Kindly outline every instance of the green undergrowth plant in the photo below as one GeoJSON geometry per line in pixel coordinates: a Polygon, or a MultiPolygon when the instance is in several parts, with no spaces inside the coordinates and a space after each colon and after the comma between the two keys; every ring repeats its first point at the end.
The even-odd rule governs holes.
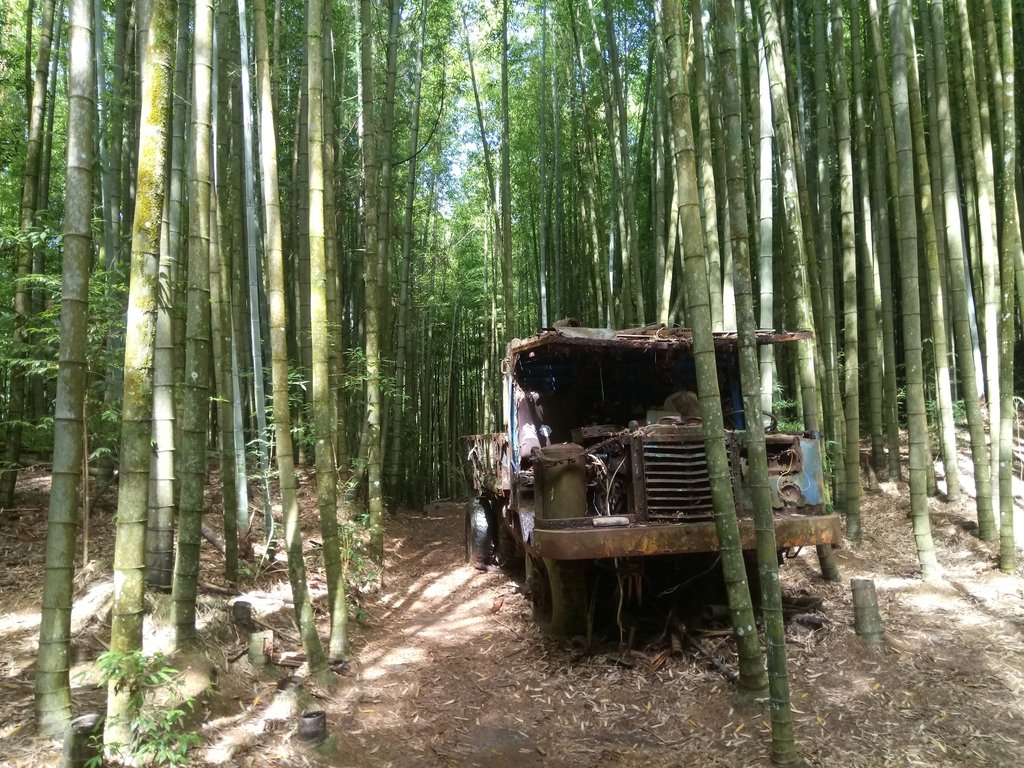
{"type": "MultiPolygon", "coordinates": [[[[197,733],[186,729],[185,718],[194,707],[194,698],[180,696],[180,672],[172,666],[164,654],[147,655],[137,650],[125,653],[108,651],[100,656],[96,662],[102,685],[113,683],[118,692],[127,692],[130,701],[131,741],[127,744],[106,744],[109,752],[126,756],[132,765],[166,766],[173,768],[190,765],[188,751],[200,743],[197,733]],[[157,704],[158,697],[168,701],[167,705],[157,704]]],[[[102,756],[87,762],[88,768],[97,768],[103,764],[102,756]]]]}

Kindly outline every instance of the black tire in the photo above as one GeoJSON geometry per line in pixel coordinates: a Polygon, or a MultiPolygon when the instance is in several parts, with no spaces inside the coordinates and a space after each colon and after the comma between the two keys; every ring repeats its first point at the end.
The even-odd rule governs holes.
{"type": "Polygon", "coordinates": [[[487,565],[492,562],[496,546],[496,541],[498,534],[498,525],[487,501],[478,497],[472,497],[467,501],[465,516],[465,554],[467,563],[487,565]]]}
{"type": "Polygon", "coordinates": [[[574,561],[543,559],[530,556],[531,592],[534,620],[545,635],[556,637],[586,636],[588,628],[589,596],[586,561],[574,561]]]}
{"type": "Polygon", "coordinates": [[[503,504],[493,502],[496,509],[495,517],[498,519],[497,530],[496,557],[499,564],[503,567],[522,561],[524,552],[519,531],[513,527],[518,525],[515,517],[508,514],[503,504]]]}

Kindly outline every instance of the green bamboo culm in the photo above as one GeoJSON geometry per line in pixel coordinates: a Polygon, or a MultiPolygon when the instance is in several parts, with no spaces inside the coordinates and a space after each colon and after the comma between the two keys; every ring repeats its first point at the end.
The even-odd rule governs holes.
{"type": "Polygon", "coordinates": [[[262,192],[266,238],[272,393],[272,412],[276,446],[276,455],[285,539],[288,557],[288,570],[296,620],[311,673],[317,673],[326,668],[326,659],[317,631],[309,594],[303,557],[297,498],[297,481],[294,464],[291,418],[288,400],[287,320],[282,230],[274,116],[265,0],[254,0],[253,13],[257,90],[260,115],[259,128],[262,192]]]}
{"type": "MultiPolygon", "coordinates": [[[[854,541],[861,540],[860,420],[859,348],[857,258],[856,253],[852,139],[845,63],[843,50],[835,52],[833,63],[833,82],[835,117],[839,165],[839,193],[840,233],[843,287],[844,369],[844,397],[846,429],[845,460],[845,477],[836,480],[845,484],[844,507],[848,536],[854,541]]],[[[840,0],[832,0],[832,40],[844,39],[843,9],[840,0]]]]}
{"type": "Polygon", "coordinates": [[[966,412],[976,488],[977,517],[980,538],[994,538],[995,526],[991,488],[990,457],[985,435],[984,417],[979,399],[976,394],[978,390],[973,341],[971,335],[966,280],[962,221],[960,205],[959,186],[952,129],[943,1],[931,0],[930,11],[932,51],[935,57],[935,86],[938,116],[938,137],[942,182],[949,298],[952,309],[952,326],[957,365],[966,412]]]}
{"type": "Polygon", "coordinates": [[[68,83],[67,192],[65,201],[60,328],[61,333],[55,407],[52,481],[47,522],[46,557],[35,688],[35,706],[40,729],[50,736],[60,735],[71,719],[70,656],[70,630],[77,521],[83,463],[84,406],[86,389],[89,273],[92,256],[93,167],[95,115],[92,7],[89,0],[73,0],[70,5],[70,60],[68,83]]]}
{"type": "Polygon", "coordinates": [[[868,0],[868,27],[871,45],[871,58],[874,63],[873,81],[879,120],[875,119],[875,169],[876,183],[871,186],[876,196],[875,208],[879,213],[876,250],[877,255],[878,295],[881,299],[882,321],[884,408],[889,477],[892,481],[901,479],[899,422],[897,411],[898,392],[896,371],[894,293],[892,282],[892,256],[890,246],[890,220],[899,218],[895,204],[889,202],[896,199],[898,184],[897,157],[893,121],[893,112],[885,64],[886,57],[881,32],[881,15],[877,0],[868,0]]]}
{"type": "Polygon", "coordinates": [[[685,44],[687,27],[677,3],[669,2],[661,5],[669,100],[669,123],[675,139],[675,180],[679,203],[679,218],[684,246],[684,269],[686,273],[686,312],[693,331],[693,346],[709,476],[722,563],[739,660],[740,686],[744,691],[763,691],[768,685],[758,638],[742,552],[731,483],[729,458],[725,442],[716,357],[711,326],[711,310],[698,199],[685,44]]]}
{"type": "Polygon", "coordinates": [[[932,539],[928,507],[927,480],[930,464],[929,438],[925,404],[922,352],[921,316],[919,292],[916,201],[907,70],[906,25],[905,7],[902,0],[890,0],[889,6],[892,37],[894,127],[896,135],[898,181],[899,241],[905,373],[906,378],[911,510],[915,540],[923,578],[930,581],[941,577],[932,539]]]}
{"type": "MultiPolygon", "coordinates": [[[[110,651],[126,654],[141,649],[145,583],[145,544],[149,488],[152,425],[153,363],[155,334],[157,270],[165,186],[168,124],[176,30],[175,4],[167,0],[154,0],[151,11],[146,60],[142,75],[140,142],[136,181],[135,213],[133,219],[129,291],[124,358],[124,384],[116,532],[113,567],[114,583],[110,651]]],[[[131,742],[128,693],[110,684],[103,742],[111,749],[131,742]]]]}
{"type": "Polygon", "coordinates": [[[795,740],[791,705],[774,521],[768,474],[764,427],[761,418],[761,386],[759,353],[756,342],[756,323],[754,311],[742,146],[743,136],[735,52],[736,40],[735,5],[729,0],[717,0],[716,10],[721,68],[719,78],[727,151],[726,181],[732,240],[733,270],[739,350],[740,373],[746,419],[745,431],[748,465],[746,479],[751,495],[756,535],[762,614],[764,622],[772,739],[771,756],[775,764],[792,765],[800,759],[795,740]]]}
{"type": "MultiPolygon", "coordinates": [[[[1016,186],[1012,183],[1016,170],[1016,141],[1014,80],[1011,75],[1005,73],[1002,82],[1003,145],[1002,160],[1003,195],[1002,220],[1000,350],[1001,371],[1000,376],[1003,382],[999,448],[1000,551],[999,566],[1001,573],[1012,574],[1016,568],[1013,480],[1013,450],[1016,407],[1012,384],[1014,368],[1015,316],[1015,270],[1023,257],[1018,217],[1016,186]]],[[[1000,0],[998,7],[1001,25],[1003,73],[1014,72],[1014,56],[1012,32],[1012,4],[1007,0],[1000,0]]]]}
{"type": "Polygon", "coordinates": [[[322,0],[307,0],[307,71],[309,98],[307,136],[309,151],[309,238],[313,428],[316,444],[315,453],[318,506],[323,544],[331,628],[328,654],[331,659],[342,659],[347,651],[347,614],[337,516],[337,495],[338,475],[335,462],[330,385],[330,331],[327,307],[327,284],[328,278],[325,236],[323,135],[323,5],[322,0]]]}
{"type": "MultiPolygon", "coordinates": [[[[813,327],[813,317],[808,292],[805,266],[807,262],[804,227],[801,213],[796,144],[793,122],[789,109],[786,93],[786,75],[777,5],[773,0],[762,0],[759,4],[764,34],[764,46],[771,86],[772,111],[775,121],[777,147],[783,197],[782,206],[785,216],[785,252],[788,256],[789,273],[784,280],[792,291],[791,297],[796,309],[796,320],[799,327],[809,329],[813,327]]],[[[799,342],[797,352],[797,362],[801,393],[801,404],[805,429],[815,431],[820,429],[821,399],[817,384],[815,343],[813,339],[799,342]]]]}
{"type": "Polygon", "coordinates": [[[183,403],[182,444],[178,535],[172,592],[176,647],[184,648],[196,642],[196,604],[206,468],[210,380],[210,263],[212,167],[213,7],[211,0],[196,0],[194,21],[193,96],[189,189],[190,195],[185,347],[185,376],[181,383],[183,403]]]}

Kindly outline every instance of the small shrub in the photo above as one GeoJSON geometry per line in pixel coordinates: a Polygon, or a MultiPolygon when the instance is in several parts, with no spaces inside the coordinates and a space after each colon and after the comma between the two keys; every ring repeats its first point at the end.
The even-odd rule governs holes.
{"type": "MultiPolygon", "coordinates": [[[[101,675],[101,682],[106,685],[113,683],[116,691],[127,693],[130,702],[131,742],[125,745],[106,745],[111,749],[129,754],[134,764],[175,767],[188,765],[187,752],[201,742],[194,731],[184,731],[184,719],[194,706],[194,699],[190,697],[182,699],[179,704],[164,708],[155,706],[152,700],[158,692],[167,690],[174,692],[179,689],[178,670],[171,666],[163,654],[148,656],[137,650],[126,653],[109,651],[101,655],[96,663],[101,675]]],[[[89,762],[90,768],[96,768],[103,764],[101,757],[89,762]]]]}

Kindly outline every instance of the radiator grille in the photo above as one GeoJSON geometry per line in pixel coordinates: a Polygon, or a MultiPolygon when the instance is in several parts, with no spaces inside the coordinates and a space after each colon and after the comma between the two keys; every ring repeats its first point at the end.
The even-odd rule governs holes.
{"type": "Polygon", "coordinates": [[[668,520],[705,519],[711,516],[713,509],[710,484],[703,440],[685,440],[680,442],[644,442],[642,447],[644,468],[643,472],[648,520],[668,520]]]}

